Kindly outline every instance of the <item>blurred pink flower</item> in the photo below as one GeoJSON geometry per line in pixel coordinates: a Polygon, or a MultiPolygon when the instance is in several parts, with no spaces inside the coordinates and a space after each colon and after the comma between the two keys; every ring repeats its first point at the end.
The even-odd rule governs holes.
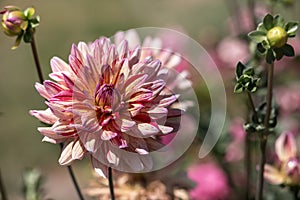
{"type": "Polygon", "coordinates": [[[236,65],[239,61],[244,62],[245,62],[249,59],[249,55],[250,55],[248,46],[247,42],[243,40],[236,37],[225,37],[219,44],[216,50],[219,58],[223,63],[224,64],[222,64],[224,68],[230,68],[235,69],[236,65]]]}
{"type": "Polygon", "coordinates": [[[195,188],[190,191],[190,195],[193,200],[221,200],[228,199],[229,193],[230,195],[230,190],[227,177],[225,173],[216,163],[212,162],[207,162],[209,163],[198,164],[189,168],[188,171],[188,177],[192,180],[197,184],[195,188]]]}
{"type": "Polygon", "coordinates": [[[278,138],[275,143],[275,151],[278,158],[279,163],[275,166],[267,164],[265,165],[265,169],[264,176],[269,183],[277,185],[283,184],[289,186],[300,185],[300,163],[297,154],[297,149],[296,142],[294,136],[291,132],[283,132],[278,138]]]}
{"type": "Polygon", "coordinates": [[[83,158],[85,154],[91,155],[93,166],[100,175],[106,176],[108,166],[115,167],[120,170],[137,172],[151,169],[153,164],[150,152],[159,149],[163,145],[155,138],[176,131],[179,125],[174,118],[180,117],[181,111],[172,107],[178,96],[166,89],[166,80],[171,75],[168,70],[180,63],[180,58],[164,51],[156,52],[150,49],[144,50],[139,46],[139,37],[133,34],[129,40],[118,38],[114,45],[109,39],[104,37],[89,44],[81,42],[77,45],[72,46],[68,64],[56,57],[51,60],[52,72],[50,76],[54,81],[47,80],[42,84],[36,84],[37,91],[47,100],[48,109],[40,111],[33,110],[29,113],[43,122],[52,125],[51,127],[41,127],[37,129],[45,136],[43,141],[54,143],[65,143],[59,161],[60,165],[69,165],[75,160],[83,158]]]}
{"type": "Polygon", "coordinates": [[[300,110],[300,96],[299,85],[292,85],[288,87],[282,87],[277,89],[278,92],[275,95],[275,97],[279,106],[280,110],[284,116],[288,115],[292,113],[299,112],[300,110]]]}
{"type": "Polygon", "coordinates": [[[234,119],[230,125],[229,129],[229,133],[230,133],[232,139],[228,146],[226,150],[225,159],[228,162],[232,162],[240,160],[244,157],[244,142],[246,134],[245,129],[244,131],[243,125],[244,123],[242,119],[236,118],[238,119],[234,119]]]}

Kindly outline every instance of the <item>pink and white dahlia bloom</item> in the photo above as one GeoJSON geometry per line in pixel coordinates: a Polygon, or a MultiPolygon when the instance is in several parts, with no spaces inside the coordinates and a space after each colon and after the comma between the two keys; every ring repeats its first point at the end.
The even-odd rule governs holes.
{"type": "Polygon", "coordinates": [[[82,159],[86,154],[91,156],[93,166],[100,175],[106,176],[108,166],[124,171],[135,172],[149,171],[153,166],[153,161],[150,153],[163,147],[158,137],[178,131],[181,110],[171,107],[178,98],[166,85],[166,81],[169,77],[168,65],[178,63],[178,56],[168,55],[168,59],[163,62],[153,55],[149,49],[145,50],[137,44],[133,46],[130,40],[123,39],[113,44],[108,38],[103,37],[90,44],[81,42],[77,45],[73,45],[69,57],[69,64],[56,57],[52,58],[51,63],[52,72],[49,77],[54,81],[47,80],[42,84],[36,83],[36,89],[46,100],[47,110],[33,110],[29,113],[52,127],[38,127],[39,132],[44,136],[43,141],[54,143],[63,143],[64,145],[59,161],[60,165],[70,165],[73,161],[82,159]]]}

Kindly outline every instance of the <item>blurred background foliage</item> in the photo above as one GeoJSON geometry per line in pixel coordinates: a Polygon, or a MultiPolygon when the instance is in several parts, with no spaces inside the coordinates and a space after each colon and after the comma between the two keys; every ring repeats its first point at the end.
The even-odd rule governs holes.
{"type": "MultiPolygon", "coordinates": [[[[70,1],[54,0],[49,1],[45,0],[0,0],[0,8],[9,5],[15,5],[23,9],[32,6],[36,9],[36,13],[41,17],[41,22],[36,34],[36,40],[45,79],[50,71],[49,61],[54,56],[60,57],[66,61],[72,44],[81,41],[92,41],[101,36],[109,37],[119,30],[125,30],[142,27],[167,27],[182,30],[188,35],[205,46],[212,45],[221,38],[228,34],[228,17],[232,14],[228,8],[232,0],[190,0],[186,1],[180,0],[113,0],[109,1],[89,0],[74,0],[70,1]]],[[[10,49],[14,42],[14,38],[8,38],[4,34],[0,34],[0,125],[0,168],[10,199],[21,199],[22,179],[22,172],[27,167],[38,167],[46,178],[45,185],[47,196],[56,199],[75,199],[76,195],[65,167],[59,167],[57,160],[60,152],[59,146],[41,142],[42,137],[36,129],[41,124],[33,117],[29,116],[28,111],[32,109],[42,109],[46,107],[43,101],[34,88],[34,82],[38,81],[30,46],[22,43],[19,48],[13,51],[10,49]]],[[[86,186],[92,175],[90,165],[87,161],[75,163],[74,170],[82,187],[86,186]]],[[[232,84],[227,91],[232,92],[232,84]]],[[[293,9],[298,9],[298,5],[293,9]]]]}

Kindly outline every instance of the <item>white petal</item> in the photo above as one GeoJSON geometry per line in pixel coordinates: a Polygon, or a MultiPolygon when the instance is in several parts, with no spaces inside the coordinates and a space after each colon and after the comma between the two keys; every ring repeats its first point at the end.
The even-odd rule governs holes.
{"type": "Polygon", "coordinates": [[[108,175],[108,166],[107,166],[99,161],[93,157],[91,157],[91,161],[94,168],[98,175],[99,175],[104,178],[106,178],[108,175]]]}
{"type": "Polygon", "coordinates": [[[68,165],[72,163],[74,161],[72,157],[72,149],[74,142],[75,141],[69,141],[65,143],[60,157],[59,160],[59,164],[62,165],[68,165]]]}
{"type": "Polygon", "coordinates": [[[152,125],[148,123],[141,123],[136,126],[138,126],[138,130],[144,135],[154,135],[158,133],[159,131],[159,129],[153,125],[152,125]]]}
{"type": "Polygon", "coordinates": [[[119,157],[114,153],[110,150],[109,150],[107,154],[107,158],[108,162],[112,164],[117,166],[119,163],[119,157]]]}

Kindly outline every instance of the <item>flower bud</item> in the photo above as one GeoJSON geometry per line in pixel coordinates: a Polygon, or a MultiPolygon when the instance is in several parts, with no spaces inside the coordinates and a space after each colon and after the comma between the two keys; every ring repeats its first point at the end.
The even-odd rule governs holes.
{"type": "Polygon", "coordinates": [[[4,8],[6,9],[0,13],[3,14],[2,19],[2,25],[4,33],[9,36],[14,36],[19,35],[23,32],[21,31],[25,31],[28,25],[28,22],[25,15],[23,11],[16,7],[9,6],[4,8]]]}
{"type": "Polygon", "coordinates": [[[279,48],[285,45],[288,39],[288,35],[287,32],[281,27],[278,26],[274,27],[267,32],[267,39],[270,44],[271,47],[279,48]]]}

